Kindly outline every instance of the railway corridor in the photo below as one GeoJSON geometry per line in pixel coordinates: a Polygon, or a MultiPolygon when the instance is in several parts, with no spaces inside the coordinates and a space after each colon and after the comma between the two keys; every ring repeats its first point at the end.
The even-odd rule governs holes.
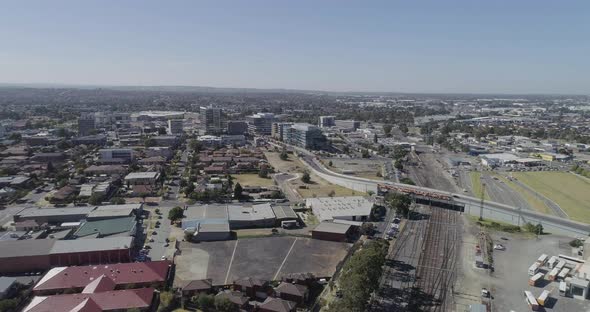
{"type": "Polygon", "coordinates": [[[379,289],[372,300],[370,311],[450,311],[451,304],[447,304],[447,295],[451,290],[456,274],[454,273],[457,253],[460,245],[459,231],[460,217],[459,212],[438,208],[418,205],[411,220],[406,220],[403,228],[394,243],[387,258],[379,289]]]}
{"type": "Polygon", "coordinates": [[[413,294],[408,305],[411,311],[438,311],[442,312],[451,310],[453,306],[451,303],[453,286],[456,278],[457,262],[461,240],[460,236],[461,230],[460,214],[455,211],[437,208],[431,208],[431,212],[426,224],[425,236],[422,242],[420,257],[418,263],[416,274],[416,282],[413,288],[413,294]]]}

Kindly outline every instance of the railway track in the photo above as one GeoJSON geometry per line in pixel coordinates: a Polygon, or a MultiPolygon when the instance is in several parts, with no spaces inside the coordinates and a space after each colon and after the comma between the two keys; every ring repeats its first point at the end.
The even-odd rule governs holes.
{"type": "Polygon", "coordinates": [[[416,281],[413,287],[413,294],[409,303],[410,310],[421,311],[449,311],[451,308],[448,295],[452,292],[452,287],[455,278],[456,260],[458,252],[458,231],[457,231],[459,216],[457,212],[449,210],[435,208],[431,210],[430,217],[425,227],[425,237],[422,243],[420,255],[416,272],[416,281]]]}

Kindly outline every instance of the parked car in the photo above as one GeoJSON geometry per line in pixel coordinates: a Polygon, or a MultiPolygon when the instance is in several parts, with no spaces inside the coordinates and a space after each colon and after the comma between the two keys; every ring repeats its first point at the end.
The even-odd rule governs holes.
{"type": "Polygon", "coordinates": [[[496,244],[494,247],[495,250],[505,250],[506,248],[506,247],[500,244],[496,244]]]}

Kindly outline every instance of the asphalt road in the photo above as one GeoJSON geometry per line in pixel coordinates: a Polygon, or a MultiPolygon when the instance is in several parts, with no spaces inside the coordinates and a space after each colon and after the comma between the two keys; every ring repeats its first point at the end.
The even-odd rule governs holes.
{"type": "Polygon", "coordinates": [[[288,182],[290,180],[296,179],[299,177],[298,174],[278,173],[273,176],[279,186],[289,201],[293,202],[297,202],[301,200],[301,198],[298,193],[294,190],[288,182]]]}
{"type": "Polygon", "coordinates": [[[514,207],[531,210],[532,209],[526,200],[517,192],[505,184],[498,180],[493,179],[493,177],[488,174],[482,173],[482,178],[486,184],[486,191],[490,197],[491,201],[502,203],[514,207]]]}
{"type": "MultiPolygon", "coordinates": [[[[525,222],[540,223],[551,232],[558,232],[565,235],[572,236],[587,236],[590,232],[590,225],[583,223],[543,214],[528,210],[520,210],[516,207],[491,201],[486,201],[484,207],[484,211],[490,218],[519,225],[521,221],[525,222]]],[[[372,190],[376,189],[378,184],[386,184],[401,187],[401,186],[419,191],[435,193],[451,196],[456,203],[465,204],[467,213],[478,215],[480,200],[481,199],[463,194],[446,192],[435,189],[417,186],[413,186],[386,181],[378,181],[339,174],[329,170],[314,160],[315,156],[309,152],[296,147],[294,148],[302,154],[300,158],[310,168],[324,175],[335,178],[330,182],[348,187],[354,184],[359,189],[364,188],[368,190],[372,190]]]]}

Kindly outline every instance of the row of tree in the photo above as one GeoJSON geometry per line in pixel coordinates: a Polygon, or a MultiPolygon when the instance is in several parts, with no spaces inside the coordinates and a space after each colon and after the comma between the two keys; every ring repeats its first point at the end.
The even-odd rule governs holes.
{"type": "Polygon", "coordinates": [[[379,279],[383,272],[383,267],[389,246],[387,240],[373,240],[365,244],[361,249],[351,256],[342,269],[342,273],[339,282],[339,290],[342,296],[341,300],[333,301],[329,306],[327,311],[332,312],[360,311],[366,311],[367,304],[371,295],[379,286],[379,279]]]}

